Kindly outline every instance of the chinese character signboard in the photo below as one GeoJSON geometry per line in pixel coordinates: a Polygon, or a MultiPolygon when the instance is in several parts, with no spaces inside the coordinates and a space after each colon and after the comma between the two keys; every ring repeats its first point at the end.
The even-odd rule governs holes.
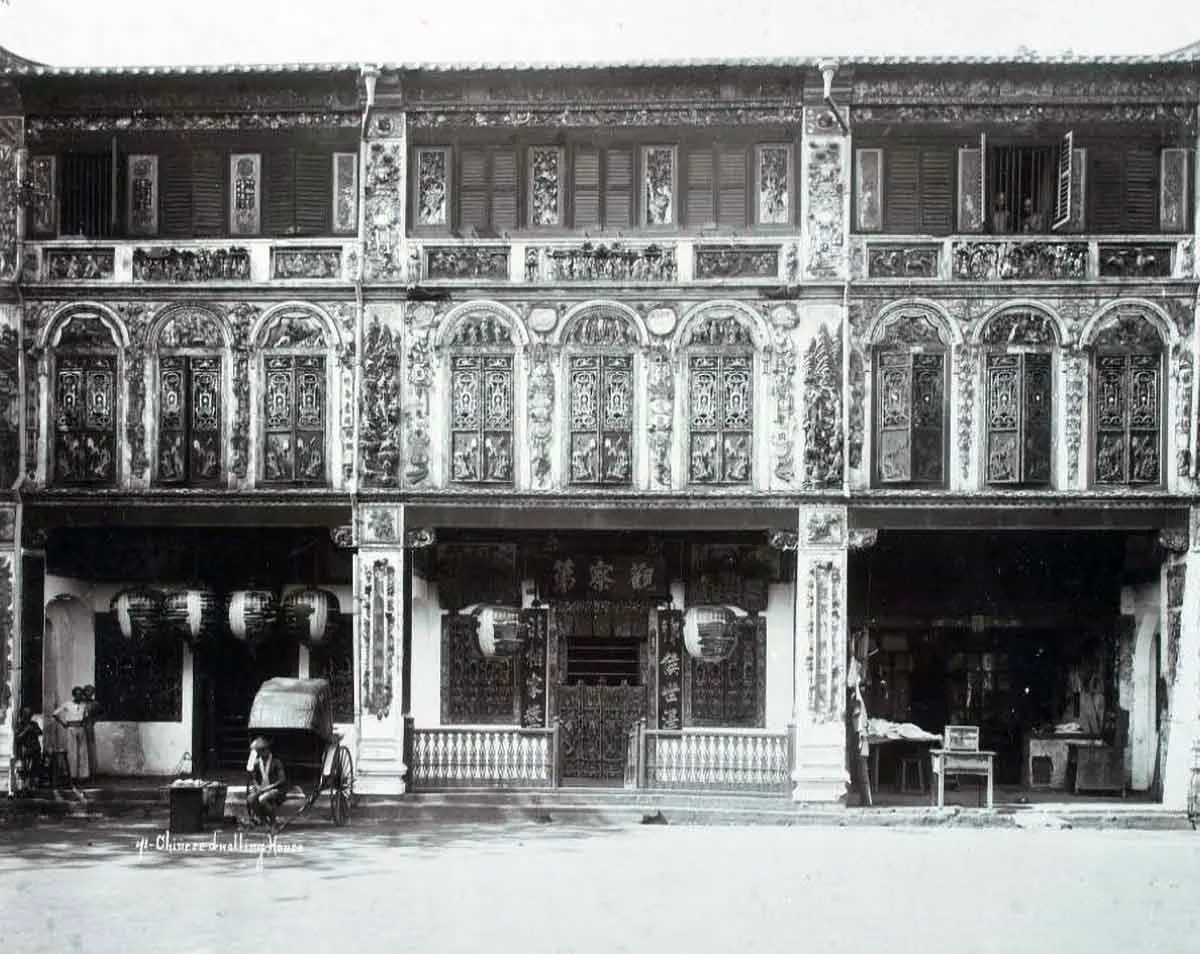
{"type": "Polygon", "coordinates": [[[658,612],[657,669],[658,711],[658,728],[668,730],[682,730],[683,642],[682,612],[672,610],[663,610],[658,612]]]}
{"type": "Polygon", "coordinates": [[[547,658],[548,612],[544,609],[522,610],[521,621],[526,637],[522,653],[521,682],[520,686],[521,704],[521,724],[523,728],[544,728],[546,724],[546,672],[547,658]]]}
{"type": "Polygon", "coordinates": [[[664,602],[670,597],[664,562],[658,557],[618,555],[559,554],[549,560],[545,580],[541,589],[543,597],[551,601],[595,601],[602,600],[655,603],[664,602]]]}

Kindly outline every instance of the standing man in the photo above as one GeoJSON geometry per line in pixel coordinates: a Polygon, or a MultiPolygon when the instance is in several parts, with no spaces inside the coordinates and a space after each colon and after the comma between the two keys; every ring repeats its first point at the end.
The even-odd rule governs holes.
{"type": "Polygon", "coordinates": [[[77,686],[71,689],[71,700],[63,703],[53,712],[53,718],[65,730],[67,745],[67,758],[69,770],[74,784],[90,780],[91,770],[85,727],[87,711],[82,688],[77,686]]]}

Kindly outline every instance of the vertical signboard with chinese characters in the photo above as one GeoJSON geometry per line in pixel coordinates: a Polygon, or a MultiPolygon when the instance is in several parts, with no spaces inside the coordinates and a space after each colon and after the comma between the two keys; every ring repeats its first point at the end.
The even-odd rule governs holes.
{"type": "Polygon", "coordinates": [[[682,613],[676,610],[659,610],[658,614],[657,665],[658,729],[679,731],[683,728],[682,708],[683,654],[682,613]]]}
{"type": "Polygon", "coordinates": [[[521,624],[525,632],[520,679],[521,727],[526,728],[544,728],[546,724],[547,700],[547,669],[548,611],[542,607],[522,611],[521,624]]]}

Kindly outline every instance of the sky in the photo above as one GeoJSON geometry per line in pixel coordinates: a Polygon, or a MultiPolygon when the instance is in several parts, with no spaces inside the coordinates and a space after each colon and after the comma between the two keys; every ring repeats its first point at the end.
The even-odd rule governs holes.
{"type": "Polygon", "coordinates": [[[1200,40],[1200,0],[994,0],[823,0],[539,0],[319,0],[10,0],[0,11],[0,44],[21,56],[57,66],[152,65],[305,62],[587,62],[639,59],[688,59],[870,55],[1015,54],[1021,46],[1049,56],[1070,52],[1082,55],[1163,53],[1200,40]]]}

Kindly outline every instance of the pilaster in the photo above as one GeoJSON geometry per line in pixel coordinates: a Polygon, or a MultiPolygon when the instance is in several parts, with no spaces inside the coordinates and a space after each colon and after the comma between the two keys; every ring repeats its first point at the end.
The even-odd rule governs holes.
{"type": "Polygon", "coordinates": [[[13,734],[20,697],[20,659],[19,632],[17,624],[17,575],[19,568],[17,553],[17,508],[6,504],[0,508],[0,768],[0,791],[8,791],[9,775],[6,769],[10,762],[13,750],[13,734]]]}
{"type": "Polygon", "coordinates": [[[795,647],[795,714],[796,734],[793,799],[797,802],[838,802],[844,797],[849,779],[846,765],[845,692],[845,667],[847,655],[847,549],[850,537],[845,506],[815,506],[800,508],[798,518],[795,647]]]}
{"type": "Polygon", "coordinates": [[[406,701],[403,697],[404,628],[407,624],[408,602],[405,513],[403,505],[362,506],[355,515],[354,587],[357,606],[354,648],[357,738],[356,791],[363,794],[401,794],[407,789],[404,738],[406,701]]]}
{"type": "Polygon", "coordinates": [[[1180,810],[1186,809],[1194,762],[1193,749],[1200,737],[1200,508],[1193,507],[1190,516],[1190,529],[1185,550],[1182,545],[1166,547],[1168,553],[1164,568],[1165,597],[1162,602],[1161,636],[1164,658],[1160,662],[1168,693],[1167,730],[1162,740],[1166,750],[1162,762],[1162,803],[1165,808],[1180,810]]]}

